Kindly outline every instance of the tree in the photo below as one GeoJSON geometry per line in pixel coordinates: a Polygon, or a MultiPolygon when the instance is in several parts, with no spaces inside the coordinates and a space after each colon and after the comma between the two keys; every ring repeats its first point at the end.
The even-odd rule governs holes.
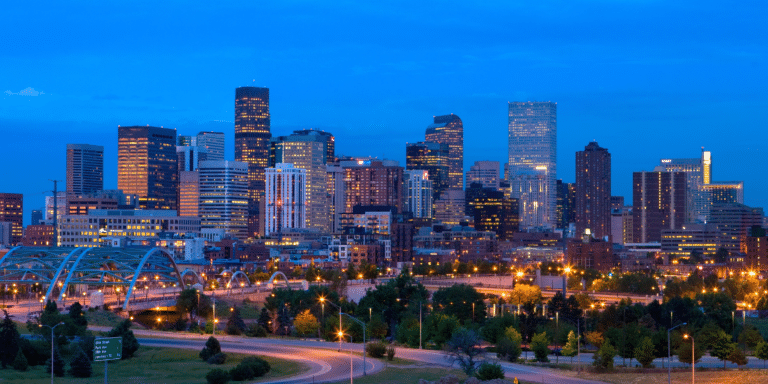
{"type": "Polygon", "coordinates": [[[549,350],[548,346],[549,342],[545,331],[541,333],[535,334],[531,340],[531,348],[535,355],[537,361],[542,362],[549,362],[548,358],[549,350]]]}
{"type": "Polygon", "coordinates": [[[710,343],[711,351],[710,350],[711,355],[723,361],[724,370],[726,366],[726,362],[728,358],[733,352],[736,348],[736,344],[732,341],[731,336],[727,335],[723,330],[718,330],[718,331],[711,340],[711,345],[710,343]]]}
{"type": "Polygon", "coordinates": [[[27,360],[21,348],[19,348],[16,356],[12,364],[13,369],[19,371],[25,371],[27,370],[29,365],[27,360]]]}
{"type": "Polygon", "coordinates": [[[5,316],[3,320],[0,324],[0,363],[4,370],[8,365],[12,364],[14,359],[15,359],[19,349],[19,334],[15,324],[11,319],[7,311],[4,310],[5,316]]]}
{"type": "Polygon", "coordinates": [[[239,307],[233,307],[227,322],[225,330],[227,334],[232,335],[240,335],[245,330],[246,326],[241,316],[239,307]]]}
{"type": "Polygon", "coordinates": [[[510,303],[515,304],[519,306],[523,306],[535,304],[540,302],[542,297],[541,293],[541,289],[537,286],[522,284],[517,284],[510,294],[510,303]]]}
{"type": "Polygon", "coordinates": [[[729,355],[726,359],[726,360],[734,363],[740,366],[746,365],[748,362],[746,357],[740,349],[736,348],[734,348],[734,349],[729,355]]]}
{"type": "Polygon", "coordinates": [[[593,364],[598,370],[603,371],[609,371],[613,370],[614,362],[614,358],[616,355],[616,349],[612,346],[610,342],[603,343],[598,352],[593,355],[593,364]]]}
{"type": "Polygon", "coordinates": [[[498,379],[504,379],[505,377],[504,371],[500,364],[496,363],[483,362],[479,367],[477,371],[477,378],[483,381],[486,381],[498,379]]]}
{"type": "Polygon", "coordinates": [[[652,364],[655,357],[654,345],[650,337],[644,337],[640,343],[634,350],[634,356],[642,366],[644,368],[650,368],[652,364]]]}
{"type": "Polygon", "coordinates": [[[261,311],[259,316],[257,320],[257,322],[261,327],[270,332],[272,332],[272,329],[271,325],[272,321],[272,317],[266,307],[264,307],[261,311]]]}
{"type": "Polygon", "coordinates": [[[74,358],[70,361],[70,374],[75,377],[80,378],[86,378],[92,376],[92,366],[90,360],[83,350],[78,347],[76,349],[74,358]]]}
{"type": "Polygon", "coordinates": [[[455,332],[451,338],[446,344],[446,357],[451,363],[458,362],[461,369],[469,376],[473,375],[477,367],[477,363],[476,359],[480,357],[483,353],[483,349],[479,346],[480,339],[478,335],[475,331],[464,328],[460,328],[455,332]]]}
{"type": "MultiPolygon", "coordinates": [[[[60,377],[64,376],[64,368],[65,364],[63,360],[58,347],[54,348],[53,359],[54,357],[53,364],[53,371],[55,376],[60,377]]],[[[51,359],[49,358],[46,362],[46,372],[51,372],[51,359]]]]}
{"type": "Polygon", "coordinates": [[[514,362],[518,359],[522,351],[521,345],[522,343],[522,336],[514,326],[509,326],[505,331],[503,335],[498,339],[497,348],[497,355],[500,357],[505,358],[509,361],[514,362]]]}
{"type": "Polygon", "coordinates": [[[317,331],[319,328],[319,324],[317,319],[314,315],[310,313],[310,310],[306,310],[298,315],[294,321],[294,326],[299,335],[313,335],[317,336],[317,331]]]}
{"type": "Polygon", "coordinates": [[[568,335],[568,340],[564,347],[562,348],[561,352],[562,356],[571,357],[571,364],[573,361],[573,357],[577,355],[579,350],[577,349],[579,348],[578,341],[576,335],[573,331],[570,331],[568,335]]]}
{"type": "Polygon", "coordinates": [[[743,344],[752,350],[760,343],[764,341],[760,333],[754,326],[748,325],[744,329],[738,336],[738,342],[743,344]]]}
{"type": "Polygon", "coordinates": [[[560,313],[559,314],[560,319],[568,321],[574,324],[576,323],[577,319],[581,317],[581,311],[578,300],[572,295],[566,300],[561,291],[557,291],[553,297],[549,302],[548,306],[548,311],[560,313]]]}
{"type": "Polygon", "coordinates": [[[477,322],[482,323],[486,315],[486,311],[484,301],[484,295],[471,286],[466,284],[456,284],[449,287],[441,287],[434,294],[432,300],[434,305],[443,313],[447,315],[452,315],[459,319],[463,324],[468,324],[471,322],[477,322]]]}
{"type": "Polygon", "coordinates": [[[755,350],[755,357],[759,358],[759,359],[763,360],[764,364],[764,369],[766,365],[765,363],[767,359],[768,361],[768,342],[762,342],[757,345],[757,346],[755,350]]]}
{"type": "Polygon", "coordinates": [[[182,313],[188,313],[191,321],[192,312],[194,312],[196,316],[206,316],[211,313],[212,309],[211,303],[211,299],[207,296],[195,289],[184,289],[179,295],[176,301],[176,309],[182,313]]]}
{"type": "Polygon", "coordinates": [[[596,331],[592,331],[590,332],[586,332],[585,334],[585,338],[586,342],[594,346],[599,349],[602,345],[604,341],[604,337],[602,333],[596,331]]]}
{"type": "Polygon", "coordinates": [[[131,321],[126,319],[110,331],[107,335],[107,337],[122,337],[122,355],[121,359],[128,359],[133,357],[135,352],[139,349],[140,346],[132,331],[130,329],[131,321]]]}
{"type": "Polygon", "coordinates": [[[459,320],[454,315],[438,314],[433,313],[426,319],[425,323],[426,335],[425,340],[431,340],[436,344],[438,348],[442,348],[443,344],[451,338],[453,334],[460,326],[459,320]]]}
{"type": "Polygon", "coordinates": [[[369,321],[368,326],[368,330],[370,333],[370,338],[383,339],[386,335],[388,331],[388,326],[384,322],[378,314],[369,321]]]}
{"type": "Polygon", "coordinates": [[[678,356],[678,361],[685,363],[690,364],[694,361],[698,362],[704,354],[704,349],[700,347],[700,343],[695,343],[695,349],[692,350],[692,343],[682,342],[674,353],[678,356]]]}
{"type": "Polygon", "coordinates": [[[206,342],[204,348],[200,351],[199,356],[203,361],[207,361],[213,356],[217,354],[221,353],[221,347],[219,341],[215,337],[211,336],[206,342]]]}

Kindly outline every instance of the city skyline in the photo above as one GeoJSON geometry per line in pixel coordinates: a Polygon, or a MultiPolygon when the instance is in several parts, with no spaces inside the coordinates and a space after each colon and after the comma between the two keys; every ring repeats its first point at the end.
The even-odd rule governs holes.
{"type": "Polygon", "coordinates": [[[573,154],[594,139],[611,150],[613,161],[613,193],[631,200],[632,172],[651,171],[661,158],[695,158],[703,145],[717,161],[714,180],[744,180],[744,204],[768,207],[768,182],[747,167],[765,157],[766,132],[760,127],[765,118],[765,53],[757,36],[758,20],[766,4],[739,4],[725,9],[714,4],[667,5],[653,2],[605,6],[597,1],[582,4],[480,5],[447,4],[442,10],[416,4],[403,13],[387,8],[312,6],[299,11],[290,6],[214,6],[211,10],[185,9],[186,25],[211,19],[214,26],[228,25],[246,12],[265,14],[265,30],[277,30],[280,23],[297,26],[296,31],[269,32],[257,45],[240,35],[244,26],[196,31],[169,17],[176,5],[159,5],[150,12],[140,9],[112,18],[100,17],[98,12],[123,11],[119,6],[101,5],[93,9],[57,9],[57,4],[35,15],[35,29],[24,26],[30,19],[24,8],[9,7],[8,41],[15,41],[0,55],[8,69],[0,74],[0,131],[20,143],[7,146],[0,191],[25,194],[25,223],[29,223],[31,210],[42,207],[44,192],[53,188],[48,179],[65,179],[65,143],[83,143],[104,146],[104,188],[117,187],[116,125],[146,125],[172,127],[185,136],[206,130],[226,133],[226,160],[234,159],[232,88],[252,85],[269,87],[273,135],[288,134],[296,129],[319,128],[335,134],[338,154],[385,157],[405,164],[404,143],[420,141],[433,116],[455,113],[464,122],[464,172],[477,160],[506,161],[506,102],[550,99],[558,104],[558,179],[574,182],[573,154]],[[114,27],[133,18],[165,26],[161,31],[123,35],[114,27]],[[360,14],[367,23],[392,23],[392,29],[368,30],[356,36],[338,32],[361,25],[360,14]],[[60,35],[62,11],[77,19],[60,35]],[[519,25],[510,26],[507,19],[519,15],[519,25]],[[328,15],[330,20],[316,21],[319,14],[328,15]],[[455,30],[436,27],[451,25],[455,30]]]}

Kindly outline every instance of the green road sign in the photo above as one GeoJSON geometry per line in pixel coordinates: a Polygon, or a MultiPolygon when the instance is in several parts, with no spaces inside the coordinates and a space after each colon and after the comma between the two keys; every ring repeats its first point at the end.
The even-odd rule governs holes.
{"type": "Polygon", "coordinates": [[[122,351],[122,337],[113,337],[111,338],[96,338],[94,344],[94,349],[93,353],[94,361],[104,361],[121,359],[122,351]]]}

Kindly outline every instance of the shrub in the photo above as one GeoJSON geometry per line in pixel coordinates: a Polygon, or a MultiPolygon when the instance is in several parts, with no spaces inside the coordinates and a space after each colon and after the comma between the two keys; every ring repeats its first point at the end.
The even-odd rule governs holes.
{"type": "Polygon", "coordinates": [[[231,379],[229,373],[222,369],[217,368],[212,370],[206,375],[206,379],[208,384],[224,384],[228,383],[231,379]]]}
{"type": "Polygon", "coordinates": [[[28,361],[29,366],[35,366],[43,364],[50,356],[50,346],[45,341],[39,340],[31,341],[23,338],[19,340],[19,347],[23,352],[27,361],[28,361]]]}
{"type": "MultiPolygon", "coordinates": [[[[54,357],[53,367],[53,371],[55,376],[60,377],[64,376],[64,366],[65,364],[63,360],[59,351],[59,348],[55,348],[54,357]]],[[[49,358],[46,362],[46,372],[51,372],[51,359],[49,358]]]]}
{"type": "Polygon", "coordinates": [[[380,341],[378,342],[371,342],[366,345],[366,351],[369,356],[375,358],[383,358],[387,350],[387,345],[380,341]]]}
{"type": "MultiPolygon", "coordinates": [[[[243,359],[236,369],[242,366],[241,370],[243,373],[246,372],[246,367],[248,372],[251,372],[251,376],[246,379],[250,379],[256,377],[260,377],[264,375],[270,371],[271,367],[268,362],[258,357],[250,356],[243,359]]],[[[235,380],[233,375],[233,379],[235,380]]]]}
{"type": "Polygon", "coordinates": [[[253,337],[266,337],[267,335],[267,331],[261,325],[257,324],[253,323],[255,324],[250,324],[247,328],[245,332],[246,336],[253,337]]]}
{"type": "Polygon", "coordinates": [[[477,371],[477,378],[483,381],[489,380],[500,379],[504,379],[505,377],[504,371],[500,364],[495,363],[483,362],[479,367],[477,371]]]}
{"type": "Polygon", "coordinates": [[[598,352],[594,354],[593,359],[593,364],[597,369],[599,371],[609,371],[613,370],[614,362],[614,358],[616,355],[616,350],[610,343],[606,341],[601,346],[598,352]]]}
{"type": "Polygon", "coordinates": [[[122,337],[122,359],[127,359],[131,358],[140,346],[133,333],[130,329],[131,321],[126,319],[110,331],[107,335],[107,337],[122,337]]]}
{"type": "Polygon", "coordinates": [[[534,352],[537,361],[542,362],[547,362],[549,361],[547,356],[549,352],[548,345],[548,341],[547,337],[546,332],[542,332],[542,333],[534,335],[531,341],[531,348],[534,352]]]}
{"type": "Polygon", "coordinates": [[[19,348],[16,356],[12,363],[12,368],[18,371],[26,371],[28,368],[28,362],[21,348],[19,348]]]}
{"type": "Polygon", "coordinates": [[[252,379],[254,377],[254,373],[252,369],[246,365],[240,364],[235,367],[229,371],[232,381],[243,381],[252,379]]]}
{"type": "Polygon", "coordinates": [[[219,352],[210,357],[207,361],[207,363],[211,364],[220,365],[225,363],[227,357],[225,353],[221,352],[219,352]]]}
{"type": "Polygon", "coordinates": [[[395,348],[391,346],[389,347],[388,347],[386,351],[387,359],[388,361],[392,361],[394,359],[395,353],[395,348]]]}
{"type": "Polygon", "coordinates": [[[204,347],[199,354],[199,356],[203,361],[207,361],[213,356],[219,353],[221,353],[221,349],[219,341],[215,337],[211,336],[206,342],[204,347]]]}
{"type": "Polygon", "coordinates": [[[70,365],[70,374],[75,377],[80,378],[86,378],[92,376],[92,367],[91,362],[85,352],[78,348],[78,349],[75,353],[75,357],[71,360],[70,365]]]}

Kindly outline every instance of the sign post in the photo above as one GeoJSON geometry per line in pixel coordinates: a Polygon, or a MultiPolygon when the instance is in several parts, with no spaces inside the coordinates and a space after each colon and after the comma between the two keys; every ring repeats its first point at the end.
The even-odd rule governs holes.
{"type": "Polygon", "coordinates": [[[94,342],[94,349],[93,353],[94,361],[104,361],[105,365],[104,372],[104,383],[107,384],[107,365],[109,360],[117,360],[121,359],[122,353],[122,337],[112,337],[110,338],[96,338],[94,342]]]}

